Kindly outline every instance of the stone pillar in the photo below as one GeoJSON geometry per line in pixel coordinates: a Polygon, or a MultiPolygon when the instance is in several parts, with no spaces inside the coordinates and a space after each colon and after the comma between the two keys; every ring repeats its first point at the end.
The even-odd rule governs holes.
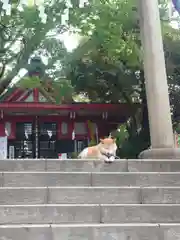
{"type": "Polygon", "coordinates": [[[171,158],[176,156],[178,150],[174,148],[174,143],[172,125],[170,110],[170,105],[169,100],[167,79],[162,39],[160,19],[158,5],[158,0],[139,0],[139,5],[140,21],[142,44],[143,48],[144,60],[145,82],[147,99],[148,104],[149,122],[150,127],[151,143],[152,148],[141,153],[139,158],[171,158]]]}

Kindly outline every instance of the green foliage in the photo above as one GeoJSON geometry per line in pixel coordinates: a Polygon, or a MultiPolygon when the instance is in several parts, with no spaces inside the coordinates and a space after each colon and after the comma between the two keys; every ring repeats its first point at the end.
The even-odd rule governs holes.
{"type": "MultiPolygon", "coordinates": [[[[77,93],[83,93],[89,97],[91,101],[100,102],[124,102],[128,103],[132,110],[132,115],[125,125],[123,126],[127,131],[120,134],[117,140],[120,150],[119,154],[123,157],[135,158],[141,151],[149,147],[150,143],[149,129],[147,107],[144,83],[144,74],[142,62],[142,58],[140,36],[140,31],[138,23],[137,2],[129,0],[127,1],[95,1],[90,1],[90,3],[85,10],[80,9],[76,10],[70,22],[79,31],[81,35],[86,37],[75,51],[71,55],[68,60],[68,66],[66,69],[67,76],[71,79],[77,93]],[[133,109],[133,102],[142,103],[142,108],[136,112],[133,109]]],[[[169,24],[169,18],[168,1],[164,0],[160,0],[159,3],[163,34],[168,77],[169,81],[169,86],[173,116],[174,120],[180,112],[179,99],[180,93],[179,89],[180,81],[179,57],[180,50],[179,31],[172,28],[169,24]]]]}
{"type": "Polygon", "coordinates": [[[138,15],[136,8],[136,1],[123,1],[125,0],[118,1],[112,0],[114,1],[93,1],[84,9],[71,10],[75,12],[69,22],[75,27],[78,28],[83,36],[87,36],[82,41],[77,49],[68,57],[67,61],[66,74],[71,80],[76,92],[79,93],[85,93],[91,101],[102,102],[118,102],[133,98],[138,100],[138,94],[137,87],[139,83],[139,77],[137,74],[142,65],[141,56],[141,47],[139,37],[138,15]]]}
{"type": "MultiPolygon", "coordinates": [[[[169,0],[162,0],[158,0],[159,4],[159,8],[161,20],[166,21],[168,21],[169,22],[171,17],[170,14],[169,6],[170,8],[169,0]]],[[[173,0],[170,0],[171,1],[173,0]]]]}
{"type": "MultiPolygon", "coordinates": [[[[132,151],[133,142],[136,137],[136,144],[138,143],[137,138],[137,129],[141,122],[141,118],[136,121],[136,113],[133,109],[133,102],[141,102],[141,84],[144,80],[144,76],[142,70],[141,47],[138,20],[138,16],[136,8],[136,1],[114,1],[105,2],[101,1],[96,1],[88,7],[86,12],[80,10],[76,11],[73,19],[71,19],[71,23],[81,30],[81,34],[87,36],[83,42],[79,46],[71,55],[68,60],[67,76],[71,79],[76,92],[87,94],[91,101],[113,103],[124,102],[128,103],[130,108],[132,108],[132,116],[128,123],[127,123],[121,127],[120,132],[116,132],[115,135],[119,149],[119,155],[124,156],[136,156],[135,151],[132,151]],[[126,148],[128,151],[122,150],[126,148]],[[126,141],[126,147],[124,144],[126,141]]],[[[139,147],[136,146],[136,150],[139,151],[139,147]]]]}
{"type": "Polygon", "coordinates": [[[37,55],[42,57],[46,57],[49,61],[48,67],[46,69],[48,74],[53,75],[51,71],[58,62],[59,64],[62,57],[67,53],[63,43],[58,39],[53,37],[63,32],[67,29],[65,26],[61,25],[61,17],[65,10],[66,6],[63,1],[60,2],[56,0],[52,2],[48,0],[46,3],[47,22],[44,24],[39,16],[39,12],[35,6],[29,7],[25,7],[23,11],[21,12],[16,8],[13,9],[11,16],[4,15],[1,19],[0,28],[0,67],[4,65],[3,71],[0,71],[0,95],[6,89],[13,79],[18,73],[21,68],[27,68],[29,58],[33,55],[37,55]]]}
{"type": "Polygon", "coordinates": [[[71,158],[73,159],[77,159],[79,154],[80,153],[74,152],[71,154],[71,158]]]}
{"type": "Polygon", "coordinates": [[[64,103],[71,103],[72,101],[73,89],[70,83],[70,81],[63,79],[61,79],[58,81],[47,82],[47,80],[39,78],[40,77],[34,76],[32,77],[25,77],[19,81],[16,85],[18,87],[24,89],[31,89],[38,88],[41,92],[43,88],[44,90],[49,97],[53,99],[53,103],[59,104],[64,103]]]}
{"type": "Polygon", "coordinates": [[[24,89],[30,89],[39,88],[41,85],[41,81],[39,77],[35,77],[36,76],[32,77],[26,77],[22,79],[18,82],[17,87],[24,89]]]}
{"type": "Polygon", "coordinates": [[[68,103],[72,102],[72,97],[74,90],[72,86],[71,87],[71,82],[65,79],[60,79],[57,81],[53,81],[52,86],[52,87],[54,90],[55,99],[57,104],[64,103],[62,102],[67,103],[68,103]]]}
{"type": "Polygon", "coordinates": [[[122,0],[118,1],[114,0],[105,2],[96,0],[98,1],[92,1],[87,7],[82,9],[74,10],[75,12],[70,22],[72,25],[80,29],[83,36],[90,36],[91,40],[97,44],[105,55],[109,62],[115,63],[117,59],[121,58],[126,59],[129,65],[138,64],[139,60],[138,58],[139,48],[135,41],[134,41],[138,36],[136,31],[138,27],[137,23],[138,17],[136,9],[136,1],[131,0],[127,1],[122,0]]]}
{"type": "Polygon", "coordinates": [[[138,135],[135,135],[131,138],[130,138],[123,142],[123,143],[120,149],[119,150],[118,155],[122,158],[126,158],[131,159],[138,158],[139,154],[144,150],[149,148],[150,144],[149,140],[147,141],[144,140],[144,136],[140,134],[136,134],[138,135]]]}
{"type": "MultiPolygon", "coordinates": [[[[55,0],[54,2],[48,1],[45,4],[47,19],[47,23],[43,24],[36,7],[24,8],[24,11],[20,12],[14,7],[11,16],[7,16],[1,17],[0,30],[0,94],[6,89],[21,68],[27,68],[30,57],[34,55],[44,57],[48,59],[48,65],[43,68],[45,73],[41,79],[33,78],[25,78],[20,81],[19,85],[24,88],[32,88],[37,87],[41,89],[49,89],[47,93],[52,101],[59,104],[73,101],[74,94],[84,97],[92,102],[100,102],[115,103],[124,102],[128,103],[132,113],[132,115],[117,133],[117,141],[120,148],[120,155],[129,158],[137,157],[140,151],[148,147],[150,143],[149,136],[149,130],[146,97],[145,98],[144,76],[140,37],[140,32],[138,20],[139,16],[137,10],[137,0],[90,0],[88,4],[83,8],[79,8],[78,1],[73,1],[73,7],[70,11],[69,25],[83,37],[78,48],[73,52],[68,54],[64,46],[56,36],[69,28],[61,24],[61,17],[67,7],[64,1],[55,0]],[[133,102],[142,103],[142,107],[137,112],[133,108],[133,102]],[[46,86],[52,78],[50,89],[46,86]],[[14,46],[17,46],[16,52],[14,46]]],[[[172,29],[169,23],[168,0],[159,0],[163,34],[165,55],[169,85],[169,90],[172,109],[173,121],[177,126],[180,106],[179,102],[180,90],[180,35],[178,30],[172,29]]]]}
{"type": "Polygon", "coordinates": [[[112,133],[112,136],[116,138],[116,142],[118,147],[121,148],[123,143],[128,139],[129,135],[127,128],[127,125],[125,124],[123,124],[119,126],[116,132],[112,133]]]}
{"type": "Polygon", "coordinates": [[[91,140],[88,145],[88,147],[94,146],[97,145],[96,141],[95,140],[91,140]]]}

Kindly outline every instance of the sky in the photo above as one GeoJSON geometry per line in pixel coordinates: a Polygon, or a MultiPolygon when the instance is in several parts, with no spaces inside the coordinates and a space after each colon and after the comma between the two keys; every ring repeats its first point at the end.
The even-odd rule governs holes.
{"type": "MultiPolygon", "coordinates": [[[[79,41],[79,37],[77,35],[68,33],[64,33],[63,35],[59,37],[60,40],[64,42],[65,46],[69,52],[73,51],[73,49],[75,49],[78,45],[79,41]]],[[[16,77],[12,80],[11,85],[11,86],[18,82],[27,72],[27,70],[25,69],[21,69],[16,77]]],[[[48,64],[48,63],[47,59],[42,59],[44,63],[44,64],[48,64]]]]}
{"type": "Polygon", "coordinates": [[[79,42],[79,38],[78,36],[74,34],[64,33],[60,39],[63,40],[64,43],[66,48],[67,48],[68,51],[71,51],[77,47],[79,42]]]}

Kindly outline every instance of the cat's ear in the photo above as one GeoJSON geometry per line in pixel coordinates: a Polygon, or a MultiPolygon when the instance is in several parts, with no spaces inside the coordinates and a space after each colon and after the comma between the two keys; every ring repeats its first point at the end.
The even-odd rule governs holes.
{"type": "Polygon", "coordinates": [[[104,139],[100,139],[100,142],[103,143],[104,143],[104,139]]]}
{"type": "Polygon", "coordinates": [[[113,143],[116,143],[116,138],[113,138],[113,143]]]}

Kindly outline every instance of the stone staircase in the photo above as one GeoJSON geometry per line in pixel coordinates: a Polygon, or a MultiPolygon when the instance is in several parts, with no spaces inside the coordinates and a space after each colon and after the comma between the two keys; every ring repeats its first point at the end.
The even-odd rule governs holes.
{"type": "Polygon", "coordinates": [[[180,161],[176,160],[122,160],[109,164],[99,161],[65,160],[6,160],[0,162],[0,240],[180,240],[180,161]]]}

